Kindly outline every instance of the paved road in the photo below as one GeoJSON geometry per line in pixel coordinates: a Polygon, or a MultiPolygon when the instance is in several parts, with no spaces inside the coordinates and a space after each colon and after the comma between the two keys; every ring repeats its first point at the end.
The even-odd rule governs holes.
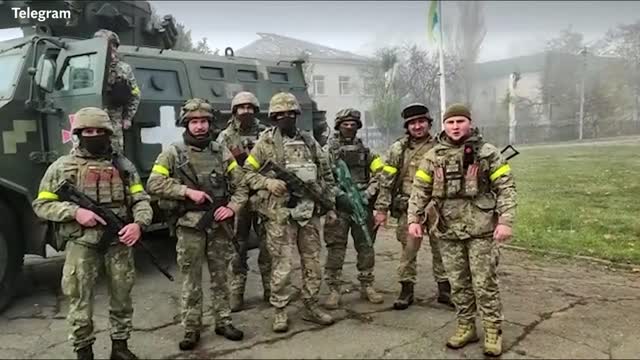
{"type": "MultiPolygon", "coordinates": [[[[371,306],[360,301],[355,275],[354,251],[349,250],[345,272],[344,309],[332,312],[338,320],[333,326],[325,328],[304,322],[299,315],[301,305],[298,299],[289,309],[293,326],[287,334],[276,334],[270,331],[272,310],[261,301],[261,287],[257,271],[253,270],[249,277],[248,309],[233,315],[235,323],[245,331],[245,341],[233,343],[215,335],[208,305],[202,345],[194,352],[181,352],[176,345],[183,333],[178,320],[178,293],[176,284],[170,283],[152,268],[143,256],[137,256],[139,271],[134,293],[135,309],[132,348],[142,358],[482,358],[481,343],[470,345],[462,350],[448,350],[444,344],[454,327],[454,314],[435,302],[435,287],[432,279],[428,246],[419,256],[420,275],[417,287],[417,304],[404,311],[393,310],[391,306],[399,288],[395,273],[398,260],[398,244],[392,237],[392,229],[383,229],[377,240],[377,286],[385,295],[385,304],[371,306]]],[[[640,351],[640,274],[626,271],[606,269],[599,265],[568,260],[535,257],[518,252],[503,251],[500,271],[506,321],[504,328],[504,358],[639,358],[640,351]]],[[[40,261],[28,260],[20,296],[0,318],[0,358],[69,358],[75,356],[67,339],[67,326],[64,319],[68,305],[58,289],[62,262],[61,257],[40,261]]],[[[97,358],[109,357],[108,322],[106,287],[101,283],[96,295],[95,318],[98,339],[94,348],[97,358]]],[[[171,250],[172,242],[154,244],[155,252],[163,252],[163,262],[174,262],[175,252],[171,250]]],[[[252,269],[256,269],[256,254],[251,251],[252,269]]],[[[297,266],[294,285],[299,286],[299,266],[297,266]]],[[[328,291],[323,286],[322,298],[328,291]]]]}

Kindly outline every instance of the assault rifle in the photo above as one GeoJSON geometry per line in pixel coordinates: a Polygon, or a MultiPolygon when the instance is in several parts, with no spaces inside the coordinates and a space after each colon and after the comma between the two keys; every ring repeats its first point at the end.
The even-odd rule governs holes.
{"type": "Polygon", "coordinates": [[[321,213],[326,213],[334,208],[333,203],[327,196],[303,181],[296,175],[275,163],[271,160],[269,160],[259,169],[259,173],[264,174],[270,171],[274,172],[276,178],[285,182],[289,193],[292,199],[297,200],[306,197],[318,204],[321,210],[321,213]]]}
{"type": "Polygon", "coordinates": [[[373,238],[369,230],[368,223],[368,215],[369,211],[359,189],[353,181],[350,171],[347,165],[343,160],[339,159],[336,163],[337,182],[341,189],[345,192],[351,206],[350,216],[353,222],[359,226],[364,235],[369,246],[373,245],[373,238]]]}
{"type": "MultiPolygon", "coordinates": [[[[85,194],[79,191],[71,184],[65,180],[58,188],[55,193],[58,195],[60,200],[72,202],[83,208],[93,212],[105,220],[106,224],[104,233],[99,242],[98,248],[104,250],[113,242],[114,238],[119,237],[118,233],[127,223],[111,210],[103,207],[85,194]]],[[[153,253],[149,250],[140,238],[136,244],[149,258],[152,264],[170,281],[174,281],[173,277],[159,262],[153,253]]]]}
{"type": "MultiPolygon", "coordinates": [[[[205,211],[205,212],[196,224],[196,230],[204,231],[211,226],[214,220],[214,212],[220,207],[224,206],[228,203],[227,199],[221,198],[212,198],[214,202],[200,205],[195,204],[191,202],[187,203],[183,208],[187,211],[205,211]]],[[[240,245],[236,235],[228,220],[218,222],[222,229],[230,239],[236,251],[240,254],[240,245]]]]}
{"type": "MultiPolygon", "coordinates": [[[[192,186],[196,188],[196,190],[203,191],[212,198],[213,202],[211,203],[206,203],[199,205],[189,201],[185,203],[183,209],[187,211],[206,211],[196,224],[196,228],[201,231],[204,231],[211,226],[214,220],[214,214],[217,209],[222,206],[226,206],[228,202],[226,198],[216,197],[204,190],[204,188],[195,180],[198,178],[193,178],[186,172],[184,168],[188,163],[178,166],[178,170],[191,182],[192,186]]],[[[228,223],[229,219],[218,223],[231,241],[238,254],[241,254],[240,245],[232,226],[228,223]]]]}
{"type": "Polygon", "coordinates": [[[507,150],[511,150],[512,152],[512,154],[511,154],[505,158],[505,161],[507,161],[512,158],[520,154],[512,145],[507,145],[506,147],[501,150],[501,154],[505,153],[507,150]]]}

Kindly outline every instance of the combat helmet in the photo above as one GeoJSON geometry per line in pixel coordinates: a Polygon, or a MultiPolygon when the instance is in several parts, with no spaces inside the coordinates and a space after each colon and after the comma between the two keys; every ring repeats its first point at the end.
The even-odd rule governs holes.
{"type": "Polygon", "coordinates": [[[120,46],[120,39],[118,35],[114,32],[106,29],[100,29],[94,33],[94,38],[101,37],[105,37],[108,41],[116,44],[116,48],[120,46]]]}
{"type": "Polygon", "coordinates": [[[293,94],[286,92],[281,92],[276,94],[271,98],[269,108],[268,115],[270,118],[276,113],[294,111],[299,115],[301,114],[301,109],[299,104],[296,98],[293,94]]]}
{"type": "Polygon", "coordinates": [[[107,113],[102,109],[95,107],[86,107],[77,111],[74,116],[72,131],[75,134],[79,134],[83,129],[90,128],[97,128],[106,130],[113,135],[114,129],[107,113]]]}
{"type": "Polygon", "coordinates": [[[432,117],[430,116],[429,109],[424,104],[420,103],[413,103],[408,105],[402,110],[401,115],[404,120],[404,127],[406,128],[409,122],[416,119],[421,118],[426,118],[429,124],[431,125],[433,121],[432,117]]]}
{"type": "Polygon", "coordinates": [[[260,105],[258,100],[253,93],[246,91],[242,91],[244,92],[240,92],[234,96],[231,102],[231,110],[234,115],[237,106],[245,104],[251,104],[254,108],[254,113],[258,113],[260,109],[260,105]]]}
{"type": "Polygon", "coordinates": [[[353,108],[346,108],[339,110],[336,114],[334,130],[338,130],[341,123],[345,121],[354,121],[358,124],[358,129],[362,128],[361,115],[360,111],[353,108]]]}
{"type": "Polygon", "coordinates": [[[198,98],[194,98],[192,99],[186,100],[182,107],[180,112],[178,125],[185,127],[187,127],[189,120],[193,117],[188,115],[194,112],[199,112],[203,113],[202,117],[208,117],[211,126],[211,124],[214,118],[214,110],[211,104],[207,100],[198,98]]]}

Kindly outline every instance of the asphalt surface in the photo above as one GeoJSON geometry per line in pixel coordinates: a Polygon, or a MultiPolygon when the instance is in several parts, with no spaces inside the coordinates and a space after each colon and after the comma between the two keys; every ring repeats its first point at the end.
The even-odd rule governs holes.
{"type": "MultiPolygon", "coordinates": [[[[428,358],[482,358],[482,341],[460,350],[448,350],[444,343],[455,327],[454,312],[435,302],[436,288],[432,276],[428,241],[419,256],[419,279],[416,287],[417,303],[405,311],[392,310],[392,304],[399,291],[396,275],[400,245],[393,237],[393,228],[381,229],[376,244],[376,287],[384,294],[385,302],[379,305],[365,303],[360,298],[355,266],[355,253],[350,244],[345,267],[343,308],[332,312],[337,321],[333,326],[323,327],[303,321],[300,316],[302,305],[298,295],[289,308],[291,324],[288,334],[276,334],[271,331],[272,309],[262,301],[262,291],[256,263],[257,250],[250,251],[251,271],[247,287],[246,310],[232,315],[235,325],[245,331],[245,340],[233,343],[215,334],[209,303],[205,303],[205,327],[200,345],[195,351],[181,352],[177,345],[183,333],[179,320],[179,283],[171,283],[152,267],[143,254],[136,254],[138,273],[134,292],[134,331],[129,345],[140,358],[428,358]]],[[[504,359],[523,358],[640,358],[640,272],[608,268],[603,265],[568,259],[550,258],[503,250],[500,265],[500,279],[505,318],[504,328],[504,359]]],[[[65,321],[68,305],[59,288],[63,257],[55,255],[50,259],[27,258],[19,295],[0,317],[0,358],[71,358],[75,355],[67,338],[69,329],[65,321]]],[[[108,358],[110,350],[108,326],[108,298],[105,285],[101,281],[96,292],[94,319],[98,337],[94,349],[97,358],[108,358]]],[[[164,263],[170,263],[172,273],[176,274],[174,242],[156,237],[152,246],[164,263]]],[[[300,289],[299,262],[296,257],[293,285],[300,289]]],[[[323,284],[321,300],[328,294],[323,284]]]]}

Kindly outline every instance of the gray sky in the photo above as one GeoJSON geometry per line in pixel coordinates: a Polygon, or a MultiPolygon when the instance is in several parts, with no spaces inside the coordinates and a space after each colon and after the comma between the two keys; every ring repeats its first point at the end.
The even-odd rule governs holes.
{"type": "MultiPolygon", "coordinates": [[[[211,47],[223,49],[228,46],[238,49],[257,39],[256,32],[270,32],[293,37],[367,55],[377,47],[388,45],[400,45],[404,42],[418,43],[429,47],[426,37],[428,1],[272,1],[179,1],[151,1],[159,15],[170,14],[191,29],[194,42],[206,36],[211,47]]],[[[598,38],[616,24],[640,21],[640,1],[486,1],[484,10],[487,33],[480,56],[479,61],[492,60],[531,53],[542,49],[546,40],[571,23],[574,30],[584,33],[588,41],[598,38]]],[[[454,1],[444,1],[443,22],[454,24],[457,20],[457,7],[454,1]]],[[[14,37],[17,32],[0,31],[0,39],[14,37]]]]}
{"type": "MultiPolygon", "coordinates": [[[[194,41],[206,36],[211,46],[222,49],[228,45],[238,49],[256,39],[255,32],[271,32],[303,39],[344,50],[368,54],[377,46],[399,44],[406,41],[422,43],[427,46],[426,34],[428,1],[295,1],[245,1],[223,2],[185,1],[179,3],[170,1],[154,1],[154,5],[160,14],[170,13],[191,28],[194,41]]],[[[640,19],[640,1],[486,1],[484,10],[487,27],[487,34],[479,60],[492,60],[536,51],[543,47],[545,41],[571,23],[575,31],[583,32],[588,41],[597,38],[611,27],[619,23],[629,23],[640,19]]],[[[457,7],[455,1],[444,1],[443,6],[443,21],[456,23],[457,19],[457,7]]]]}

